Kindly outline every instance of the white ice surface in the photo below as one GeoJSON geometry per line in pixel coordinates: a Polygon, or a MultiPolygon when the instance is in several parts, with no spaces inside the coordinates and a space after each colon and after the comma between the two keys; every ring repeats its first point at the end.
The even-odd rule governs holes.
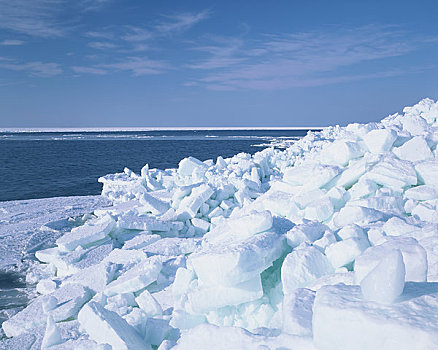
{"type": "Polygon", "coordinates": [[[35,294],[28,306],[2,325],[8,338],[0,340],[0,347],[31,349],[52,344],[53,349],[103,349],[115,348],[202,349],[437,349],[437,326],[438,264],[438,183],[437,179],[438,103],[426,99],[377,123],[329,127],[293,143],[287,140],[284,152],[270,147],[252,155],[240,153],[230,158],[201,161],[191,157],[183,159],[177,169],[152,169],[146,164],[138,175],[126,167],[122,173],[103,176],[99,180],[103,185],[102,194],[115,204],[102,209],[103,201],[93,197],[1,203],[0,208],[0,239],[11,247],[11,255],[2,258],[10,265],[24,259],[27,265],[27,281],[34,284],[35,294]],[[75,202],[76,207],[60,208],[75,202]],[[35,251],[38,261],[31,260],[35,251]]]}

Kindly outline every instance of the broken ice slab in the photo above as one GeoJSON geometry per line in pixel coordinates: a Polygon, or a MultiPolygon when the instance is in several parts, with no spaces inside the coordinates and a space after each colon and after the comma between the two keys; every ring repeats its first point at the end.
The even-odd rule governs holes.
{"type": "Polygon", "coordinates": [[[151,349],[150,345],[144,342],[139,333],[121,317],[117,313],[107,310],[102,306],[95,302],[90,302],[83,307],[78,316],[81,327],[89,336],[93,340],[100,344],[109,344],[115,350],[125,350],[142,349],[146,350],[151,349]]]}
{"type": "Polygon", "coordinates": [[[184,226],[182,222],[176,222],[164,221],[160,220],[153,216],[149,215],[139,215],[133,212],[129,212],[118,218],[117,225],[121,228],[133,230],[152,231],[166,232],[174,230],[177,231],[181,230],[184,226]]]}
{"type": "Polygon", "coordinates": [[[68,251],[73,251],[79,246],[85,247],[86,246],[101,240],[105,239],[110,232],[113,228],[115,224],[114,220],[109,216],[104,216],[104,217],[87,222],[85,225],[75,228],[69,233],[67,233],[58,239],[57,239],[56,243],[61,250],[68,251]]]}
{"type": "Polygon", "coordinates": [[[139,263],[135,266],[127,271],[114,281],[107,285],[104,291],[105,294],[109,296],[115,295],[119,293],[123,293],[136,292],[146,287],[155,281],[162,268],[162,263],[160,257],[152,257],[145,261],[139,263]]]}
{"type": "Polygon", "coordinates": [[[45,314],[46,305],[48,302],[55,301],[52,309],[47,311],[53,318],[57,322],[69,320],[70,318],[75,317],[81,308],[91,297],[91,293],[87,289],[80,285],[76,284],[69,284],[58,289],[53,293],[36,298],[23,310],[8,320],[3,323],[2,327],[8,337],[16,336],[21,334],[34,328],[44,326],[46,322],[46,318],[41,316],[45,314]]]}
{"type": "Polygon", "coordinates": [[[285,237],[269,231],[258,234],[240,242],[232,244],[218,244],[204,249],[189,256],[189,262],[193,267],[199,279],[205,283],[216,285],[230,286],[253,278],[272,265],[273,261],[279,258],[285,249],[285,237]]]}

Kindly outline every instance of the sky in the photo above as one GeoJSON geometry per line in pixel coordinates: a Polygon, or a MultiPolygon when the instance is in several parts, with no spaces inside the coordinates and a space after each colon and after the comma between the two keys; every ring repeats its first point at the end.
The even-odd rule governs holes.
{"type": "Polygon", "coordinates": [[[401,1],[364,1],[224,0],[220,1],[166,0],[156,1],[130,0],[0,0],[0,127],[90,127],[269,126],[278,127],[344,125],[348,123],[376,121],[426,97],[438,100],[438,4],[435,0],[401,1]]]}

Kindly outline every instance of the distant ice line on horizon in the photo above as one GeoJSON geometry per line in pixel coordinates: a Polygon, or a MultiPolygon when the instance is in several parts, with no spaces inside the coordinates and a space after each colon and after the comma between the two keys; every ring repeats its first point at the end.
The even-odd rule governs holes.
{"type": "Polygon", "coordinates": [[[119,132],[142,131],[176,131],[205,130],[207,131],[212,130],[310,130],[321,130],[326,127],[320,126],[308,126],[300,127],[295,127],[125,127],[110,127],[92,128],[94,127],[86,128],[0,128],[0,132],[20,133],[31,132],[119,132]]]}

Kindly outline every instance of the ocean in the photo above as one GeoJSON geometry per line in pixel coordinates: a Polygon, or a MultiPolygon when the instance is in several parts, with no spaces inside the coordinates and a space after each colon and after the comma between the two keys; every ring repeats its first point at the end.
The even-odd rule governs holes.
{"type": "Polygon", "coordinates": [[[306,135],[308,130],[286,130],[173,130],[82,132],[0,132],[0,201],[67,196],[95,195],[101,193],[101,184],[97,182],[98,178],[109,173],[122,172],[125,166],[138,173],[147,162],[153,168],[165,169],[177,167],[180,160],[188,156],[193,156],[201,160],[214,159],[219,156],[230,157],[241,152],[253,154],[270,145],[291,141],[306,135]]]}

